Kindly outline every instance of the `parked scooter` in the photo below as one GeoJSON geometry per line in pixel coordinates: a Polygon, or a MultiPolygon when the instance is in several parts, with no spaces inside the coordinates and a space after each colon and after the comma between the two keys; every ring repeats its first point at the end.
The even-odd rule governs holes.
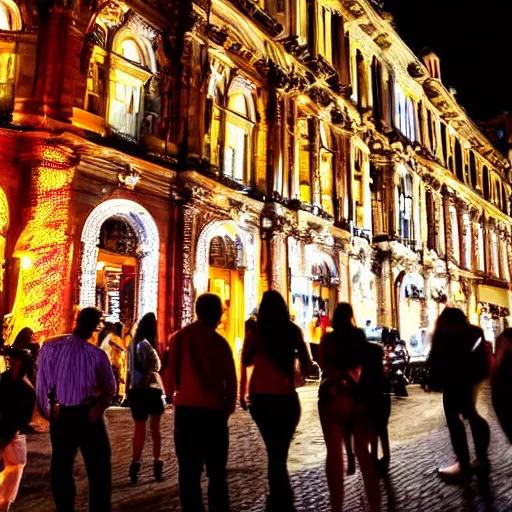
{"type": "Polygon", "coordinates": [[[406,345],[404,341],[400,339],[399,332],[395,329],[390,329],[384,340],[385,333],[383,331],[384,353],[384,363],[385,369],[390,386],[391,392],[398,396],[405,397],[409,395],[406,388],[408,381],[406,376],[408,364],[410,359],[406,345]]]}

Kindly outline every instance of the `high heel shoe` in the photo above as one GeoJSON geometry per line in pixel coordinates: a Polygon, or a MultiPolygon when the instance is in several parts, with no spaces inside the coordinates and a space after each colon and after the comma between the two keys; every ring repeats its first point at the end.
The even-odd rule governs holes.
{"type": "Polygon", "coordinates": [[[137,484],[138,480],[138,475],[141,467],[140,462],[132,462],[129,469],[129,474],[132,484],[137,484]]]}
{"type": "Polygon", "coordinates": [[[164,480],[163,479],[163,461],[159,460],[155,460],[154,463],[154,474],[155,480],[159,482],[164,480]]]}

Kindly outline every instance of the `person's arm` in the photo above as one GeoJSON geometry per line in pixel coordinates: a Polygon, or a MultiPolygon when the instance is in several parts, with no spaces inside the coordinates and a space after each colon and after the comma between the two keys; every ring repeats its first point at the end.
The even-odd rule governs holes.
{"type": "Polygon", "coordinates": [[[99,354],[96,370],[96,376],[98,387],[100,392],[97,403],[90,409],[90,418],[93,423],[97,421],[103,414],[106,409],[109,405],[111,399],[114,395],[116,390],[116,384],[115,379],[110,362],[106,353],[102,351],[99,354]]]}
{"type": "Polygon", "coordinates": [[[312,359],[310,353],[306,344],[304,340],[302,330],[295,325],[297,335],[296,348],[298,357],[303,375],[306,376],[308,369],[312,363],[312,359]]]}
{"type": "Polygon", "coordinates": [[[50,347],[49,343],[44,344],[39,353],[38,362],[38,366],[36,382],[36,392],[38,408],[41,415],[48,420],[50,419],[50,411],[49,394],[53,387],[53,383],[51,381],[51,364],[50,347]]]}
{"type": "Polygon", "coordinates": [[[177,384],[176,381],[176,360],[177,354],[176,349],[179,332],[169,339],[168,345],[167,358],[167,363],[164,375],[164,384],[167,400],[172,400],[176,391],[177,384]]]}
{"type": "Polygon", "coordinates": [[[237,387],[237,382],[236,369],[231,349],[226,343],[225,368],[225,374],[224,378],[225,386],[226,414],[230,415],[234,413],[236,406],[238,388],[237,387]]]}
{"type": "Polygon", "coordinates": [[[254,357],[254,338],[249,331],[245,337],[243,346],[240,357],[240,380],[239,399],[241,407],[245,410],[247,410],[247,397],[248,391],[247,387],[248,375],[248,367],[252,366],[254,357]]]}

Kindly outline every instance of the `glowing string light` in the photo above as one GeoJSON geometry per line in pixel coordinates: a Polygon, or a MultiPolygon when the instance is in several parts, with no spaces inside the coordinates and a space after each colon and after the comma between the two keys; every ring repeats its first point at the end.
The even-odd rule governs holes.
{"type": "Polygon", "coordinates": [[[65,331],[66,323],[66,287],[69,283],[69,272],[72,255],[72,245],[69,238],[71,186],[74,170],[71,160],[71,151],[66,147],[47,144],[42,147],[41,163],[32,173],[32,202],[29,214],[29,220],[18,241],[15,250],[15,256],[20,257],[20,272],[15,302],[13,309],[13,326],[10,337],[15,336],[24,327],[30,327],[43,340],[65,331]]]}

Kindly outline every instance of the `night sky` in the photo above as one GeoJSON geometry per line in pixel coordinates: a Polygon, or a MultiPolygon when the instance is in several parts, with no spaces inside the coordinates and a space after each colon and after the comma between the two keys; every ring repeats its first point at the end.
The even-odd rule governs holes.
{"type": "Polygon", "coordinates": [[[437,53],[441,60],[441,71],[443,84],[456,88],[458,101],[475,121],[487,120],[504,111],[512,111],[512,0],[483,0],[479,4],[465,0],[384,0],[385,10],[393,14],[398,32],[409,46],[417,53],[424,47],[429,47],[437,53]]]}

